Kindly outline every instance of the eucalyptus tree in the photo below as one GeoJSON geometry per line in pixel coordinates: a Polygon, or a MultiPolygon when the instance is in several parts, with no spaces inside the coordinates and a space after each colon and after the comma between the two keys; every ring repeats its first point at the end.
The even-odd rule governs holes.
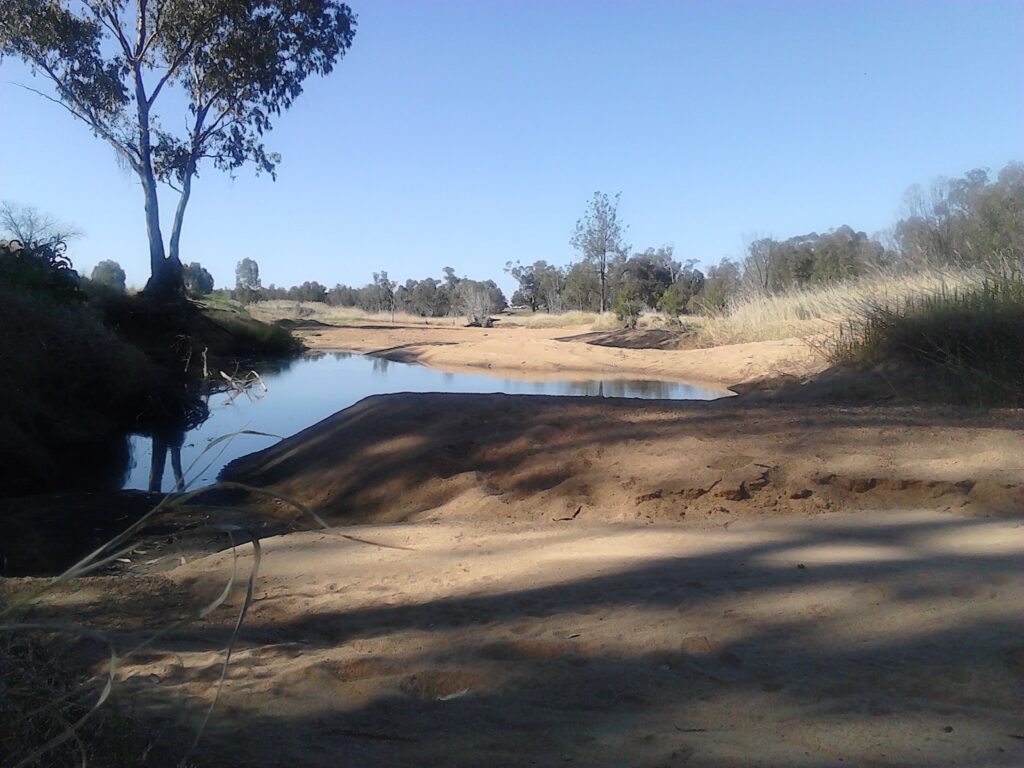
{"type": "Polygon", "coordinates": [[[280,157],[262,143],[275,118],[295,101],[309,75],[327,75],[352,45],[357,17],[346,4],[333,0],[0,0],[0,53],[24,59],[34,72],[52,81],[52,94],[30,89],[59,104],[114,148],[119,161],[134,171],[141,183],[149,244],[151,276],[145,290],[153,294],[181,293],[182,270],[179,252],[182,224],[195,178],[203,161],[229,173],[251,162],[259,173],[274,175],[280,157]],[[178,198],[166,249],[161,227],[157,184],[164,183],[177,192],[178,198]],[[177,108],[186,103],[187,115],[159,112],[158,106],[177,108]]]}
{"type": "Polygon", "coordinates": [[[254,303],[259,300],[262,287],[258,263],[253,259],[246,257],[237,263],[235,273],[236,279],[234,297],[246,304],[254,303]]]}
{"type": "Polygon", "coordinates": [[[587,207],[584,216],[578,220],[573,234],[570,240],[571,245],[579,251],[585,260],[593,265],[597,273],[600,286],[600,310],[602,314],[608,307],[608,282],[609,260],[624,253],[627,249],[623,242],[625,227],[619,220],[617,211],[620,193],[611,198],[607,193],[595,192],[587,207]]]}

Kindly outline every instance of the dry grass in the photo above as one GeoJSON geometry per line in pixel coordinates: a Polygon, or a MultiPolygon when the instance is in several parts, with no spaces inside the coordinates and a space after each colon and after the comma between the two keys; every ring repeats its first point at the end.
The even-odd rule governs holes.
{"type": "Polygon", "coordinates": [[[529,328],[576,328],[585,327],[591,330],[602,330],[614,328],[618,325],[613,315],[609,314],[602,315],[594,312],[583,312],[574,310],[568,312],[553,314],[545,312],[527,312],[511,313],[504,322],[509,325],[514,325],[529,328]]]}
{"type": "MultiPolygon", "coordinates": [[[[273,322],[279,320],[313,320],[330,325],[341,326],[373,324],[391,324],[444,327],[462,326],[467,323],[464,315],[428,318],[406,313],[372,313],[353,307],[338,307],[316,302],[301,302],[285,300],[269,300],[250,305],[247,311],[255,318],[265,322],[273,322]]],[[[557,314],[521,312],[504,312],[494,314],[500,325],[507,327],[521,327],[535,329],[582,329],[596,331],[612,330],[621,326],[613,313],[583,312],[575,310],[557,314]]],[[[642,317],[639,324],[640,328],[662,328],[670,325],[667,318],[657,313],[648,313],[642,317]]],[[[686,323],[700,322],[701,318],[683,318],[686,323]]]]}
{"type": "Polygon", "coordinates": [[[945,400],[980,406],[1003,406],[1018,407],[1024,403],[1024,335],[1024,277],[1018,271],[992,272],[981,282],[873,303],[861,317],[852,319],[826,340],[823,348],[833,362],[864,366],[890,364],[927,371],[928,394],[945,400]]]}
{"type": "MultiPolygon", "coordinates": [[[[881,273],[860,279],[768,296],[748,295],[734,299],[724,311],[707,316],[683,316],[676,323],[660,313],[648,312],[641,316],[638,328],[680,327],[693,333],[699,347],[793,338],[812,338],[833,333],[851,319],[863,317],[871,307],[909,298],[971,288],[980,285],[984,278],[982,270],[924,269],[911,274],[894,275],[881,273]]],[[[339,326],[394,322],[402,325],[457,326],[465,323],[465,317],[425,318],[410,314],[370,313],[352,307],[334,307],[320,303],[277,300],[261,302],[248,308],[253,316],[264,321],[308,319],[339,326]]],[[[580,312],[575,310],[559,314],[511,312],[500,315],[500,325],[540,329],[571,329],[606,331],[622,327],[613,313],[580,312]]]]}
{"type": "Polygon", "coordinates": [[[247,309],[252,316],[265,322],[272,322],[283,319],[294,320],[315,320],[326,324],[339,326],[356,325],[371,323],[390,323],[394,320],[395,324],[443,326],[463,325],[467,322],[464,316],[426,318],[408,313],[370,313],[355,307],[340,307],[318,302],[303,302],[284,300],[269,300],[250,305],[247,309]]]}
{"type": "Polygon", "coordinates": [[[928,269],[905,275],[879,274],[864,278],[816,288],[797,290],[771,296],[748,296],[736,300],[724,311],[705,318],[698,331],[698,339],[703,346],[712,346],[798,337],[807,338],[834,333],[845,323],[854,318],[863,317],[871,307],[919,296],[927,296],[947,291],[964,289],[980,285],[985,275],[979,271],[928,269]]]}

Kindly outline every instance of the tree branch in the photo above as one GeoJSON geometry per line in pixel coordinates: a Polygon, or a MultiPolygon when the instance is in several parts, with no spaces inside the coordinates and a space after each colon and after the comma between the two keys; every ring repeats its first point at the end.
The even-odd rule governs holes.
{"type": "MultiPolygon", "coordinates": [[[[138,170],[138,160],[131,145],[118,140],[108,128],[100,123],[84,106],[74,99],[70,99],[74,106],[61,99],[55,98],[39,90],[17,82],[7,81],[12,85],[33,93],[49,101],[62,107],[91,127],[126,159],[134,170],[138,170]]],[[[69,90],[52,70],[41,62],[36,62],[57,86],[59,92],[70,94],[69,90]]]]}
{"type": "Polygon", "coordinates": [[[180,52],[168,66],[167,70],[157,83],[148,99],[149,106],[152,106],[163,87],[176,73],[179,68],[185,61],[192,51],[195,45],[194,39],[185,49],[180,52]]]}
{"type": "Polygon", "coordinates": [[[99,12],[90,2],[88,5],[93,14],[101,24],[105,27],[116,37],[126,56],[131,60],[133,56],[131,47],[123,32],[120,20],[112,3],[105,2],[101,2],[99,12]]]}

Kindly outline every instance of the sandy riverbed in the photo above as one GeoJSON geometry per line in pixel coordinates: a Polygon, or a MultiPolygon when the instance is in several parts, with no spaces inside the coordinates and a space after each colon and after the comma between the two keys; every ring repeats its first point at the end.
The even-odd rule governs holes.
{"type": "Polygon", "coordinates": [[[384,324],[340,327],[321,326],[296,331],[313,350],[343,350],[386,357],[398,361],[420,363],[449,371],[486,370],[533,379],[579,376],[683,381],[728,386],[759,377],[783,375],[806,376],[825,368],[825,361],[804,340],[796,339],[748,343],[703,349],[641,349],[601,346],[573,339],[587,334],[571,329],[537,329],[518,327],[475,328],[384,324]]]}

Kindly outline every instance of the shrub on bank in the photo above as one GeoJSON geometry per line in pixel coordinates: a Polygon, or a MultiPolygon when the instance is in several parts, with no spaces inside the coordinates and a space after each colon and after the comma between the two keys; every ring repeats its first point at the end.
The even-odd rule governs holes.
{"type": "Polygon", "coordinates": [[[142,352],[123,341],[105,326],[87,302],[62,302],[48,293],[15,291],[0,287],[0,383],[4,395],[0,400],[0,432],[6,437],[0,445],[0,492],[15,492],[28,489],[60,487],[60,479],[53,474],[58,470],[51,462],[53,451],[104,439],[126,425],[126,405],[139,404],[158,380],[158,372],[142,352]]]}
{"type": "Polygon", "coordinates": [[[1024,405],[1024,274],[1013,272],[989,275],[977,284],[950,288],[944,287],[934,292],[876,302],[866,308],[861,317],[847,322],[825,347],[832,362],[860,365],[892,364],[928,370],[933,393],[944,398],[979,405],[1024,405]]]}

